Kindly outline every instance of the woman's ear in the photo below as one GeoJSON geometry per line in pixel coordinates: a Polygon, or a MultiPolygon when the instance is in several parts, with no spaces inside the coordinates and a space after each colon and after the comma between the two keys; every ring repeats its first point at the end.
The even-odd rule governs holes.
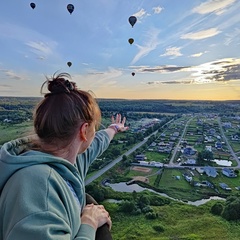
{"type": "Polygon", "coordinates": [[[88,123],[85,123],[81,125],[79,133],[80,140],[84,141],[85,143],[87,140],[86,136],[87,136],[88,123]]]}

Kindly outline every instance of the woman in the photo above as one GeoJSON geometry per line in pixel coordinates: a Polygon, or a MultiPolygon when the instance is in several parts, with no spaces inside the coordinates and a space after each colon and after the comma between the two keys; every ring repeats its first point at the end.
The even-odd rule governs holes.
{"type": "Polygon", "coordinates": [[[42,93],[43,86],[47,85],[49,92],[36,108],[34,115],[34,127],[36,135],[15,140],[4,144],[0,151],[0,240],[7,240],[49,239],[66,240],[74,239],[83,240],[94,240],[98,228],[106,224],[111,228],[112,223],[109,215],[102,205],[86,204],[84,180],[91,163],[106,150],[111,140],[117,132],[127,130],[124,117],[121,121],[121,115],[117,115],[116,119],[112,118],[112,124],[104,130],[94,133],[101,120],[100,110],[94,98],[87,92],[77,89],[76,84],[68,80],[69,74],[60,74],[46,81],[41,88],[42,93]]]}

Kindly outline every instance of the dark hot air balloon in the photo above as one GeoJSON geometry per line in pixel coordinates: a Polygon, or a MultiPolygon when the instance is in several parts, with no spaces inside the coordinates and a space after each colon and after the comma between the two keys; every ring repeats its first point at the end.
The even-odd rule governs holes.
{"type": "Polygon", "coordinates": [[[129,23],[131,24],[132,28],[137,21],[137,18],[134,16],[130,16],[129,19],[129,23]]]}
{"type": "Polygon", "coordinates": [[[135,74],[136,73],[132,72],[132,76],[135,76],[135,74]]]}
{"type": "Polygon", "coordinates": [[[70,68],[72,65],[72,63],[71,62],[67,62],[67,64],[70,68]]]}
{"type": "Polygon", "coordinates": [[[131,44],[135,41],[134,40],[133,38],[129,38],[128,42],[131,44]]]}
{"type": "Polygon", "coordinates": [[[68,4],[67,6],[67,10],[68,10],[71,15],[74,10],[74,5],[72,4],[68,4]]]}
{"type": "Polygon", "coordinates": [[[36,5],[35,3],[30,3],[31,8],[33,9],[37,6],[36,5]]]}

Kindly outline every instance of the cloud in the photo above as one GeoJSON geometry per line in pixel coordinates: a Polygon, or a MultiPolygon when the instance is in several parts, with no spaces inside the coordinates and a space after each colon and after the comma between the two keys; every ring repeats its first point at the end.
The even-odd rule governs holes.
{"type": "Polygon", "coordinates": [[[154,12],[154,14],[158,14],[162,12],[163,8],[159,6],[155,7],[152,8],[154,12]]]}
{"type": "Polygon", "coordinates": [[[224,12],[225,12],[227,8],[235,2],[237,1],[235,0],[209,0],[209,1],[201,3],[201,4],[193,9],[192,12],[202,14],[215,13],[216,15],[220,15],[224,12]]]}
{"type": "Polygon", "coordinates": [[[162,66],[150,67],[152,68],[148,67],[144,67],[140,69],[138,69],[138,72],[156,72],[160,73],[173,72],[178,72],[184,70],[189,67],[173,66],[170,65],[166,66],[162,66]]]}
{"type": "Polygon", "coordinates": [[[224,43],[227,47],[228,46],[234,41],[237,39],[239,39],[240,34],[240,30],[239,28],[235,28],[232,33],[226,34],[226,38],[224,43]]]}
{"type": "Polygon", "coordinates": [[[38,58],[42,60],[46,58],[48,56],[52,54],[53,54],[53,50],[51,49],[55,48],[56,44],[54,43],[51,44],[42,42],[42,41],[37,42],[31,41],[30,41],[26,43],[25,44],[30,47],[30,51],[34,53],[38,56],[38,58]]]}
{"type": "Polygon", "coordinates": [[[26,77],[22,76],[21,75],[16,73],[11,70],[4,69],[0,69],[1,73],[2,71],[6,77],[11,79],[18,80],[18,81],[21,80],[26,80],[26,77]]]}
{"type": "Polygon", "coordinates": [[[210,62],[193,67],[190,69],[193,71],[192,76],[194,78],[194,82],[197,83],[218,82],[224,82],[232,80],[239,80],[240,82],[240,59],[228,58],[219,60],[211,62],[210,62]]]}
{"type": "Polygon", "coordinates": [[[181,39],[185,39],[198,40],[207,38],[212,37],[222,32],[220,31],[216,28],[211,28],[209,29],[196,32],[192,32],[185,34],[184,33],[181,37],[181,39]]]}
{"type": "Polygon", "coordinates": [[[181,51],[180,53],[181,48],[179,47],[171,47],[167,48],[165,53],[159,56],[170,56],[177,57],[182,56],[181,51]]]}
{"type": "Polygon", "coordinates": [[[199,57],[208,52],[209,51],[203,51],[205,52],[201,52],[190,55],[190,57],[199,57]]]}
{"type": "Polygon", "coordinates": [[[240,59],[234,58],[226,58],[215,61],[209,62],[195,66],[174,66],[170,65],[166,66],[146,67],[136,68],[139,73],[143,73],[147,72],[154,73],[169,73],[167,74],[161,75],[161,81],[150,81],[146,83],[150,85],[153,84],[204,84],[208,83],[219,82],[236,81],[236,80],[240,81],[240,59]]]}
{"type": "Polygon", "coordinates": [[[106,71],[98,71],[94,69],[88,70],[88,74],[86,75],[74,75],[73,77],[77,83],[78,86],[82,89],[90,89],[94,91],[94,92],[99,90],[101,88],[106,88],[107,86],[111,86],[111,87],[117,84],[116,78],[117,78],[123,75],[123,70],[119,69],[112,68],[108,68],[108,70],[106,71]]]}
{"type": "Polygon", "coordinates": [[[142,7],[142,9],[134,14],[132,15],[136,17],[137,17],[138,20],[142,19],[144,17],[150,15],[148,14],[147,13],[142,7]]]}
{"type": "Polygon", "coordinates": [[[159,29],[153,28],[147,32],[146,37],[147,39],[144,45],[145,46],[141,46],[137,44],[135,45],[137,46],[139,50],[135,57],[133,59],[131,63],[132,64],[136,63],[138,61],[143,57],[148,55],[151,51],[155,50],[156,48],[159,44],[158,35],[160,31],[159,29]]]}
{"type": "Polygon", "coordinates": [[[192,82],[187,80],[182,81],[184,80],[177,81],[175,80],[172,80],[168,81],[160,81],[162,82],[158,81],[153,81],[145,83],[148,85],[152,85],[167,84],[171,85],[176,84],[189,84],[192,82]]]}

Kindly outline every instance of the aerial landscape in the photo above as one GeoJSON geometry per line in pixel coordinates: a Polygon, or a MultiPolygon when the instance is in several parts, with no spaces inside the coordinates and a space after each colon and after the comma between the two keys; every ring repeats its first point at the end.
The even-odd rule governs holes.
{"type": "MultiPolygon", "coordinates": [[[[240,240],[240,50],[240,14],[240,2],[236,0],[154,1],[141,0],[123,1],[103,0],[92,2],[75,0],[70,3],[65,0],[33,1],[35,2],[10,0],[0,4],[0,147],[11,140],[34,134],[33,121],[33,113],[36,106],[44,98],[39,92],[46,77],[58,72],[67,72],[81,89],[91,92],[97,100],[102,114],[100,130],[111,124],[111,117],[120,114],[127,119],[125,125],[129,127],[128,131],[118,133],[111,142],[108,149],[91,164],[85,180],[86,192],[93,196],[98,203],[103,205],[110,214],[112,221],[111,233],[114,240],[240,240]]],[[[44,94],[49,90],[43,89],[44,94]]]]}

